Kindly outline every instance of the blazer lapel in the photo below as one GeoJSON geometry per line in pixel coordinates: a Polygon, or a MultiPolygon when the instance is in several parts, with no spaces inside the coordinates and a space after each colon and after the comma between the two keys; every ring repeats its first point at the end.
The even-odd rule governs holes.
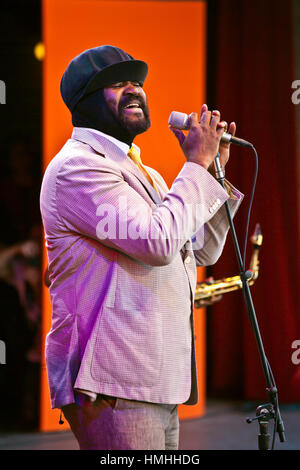
{"type": "Polygon", "coordinates": [[[161,203],[162,199],[144,175],[130,158],[114,142],[104,138],[100,135],[95,134],[92,129],[82,128],[74,128],[72,136],[73,139],[80,141],[89,145],[98,153],[104,157],[112,160],[115,162],[125,170],[131,172],[141,183],[151,198],[157,205],[161,203]]]}
{"type": "Polygon", "coordinates": [[[156,204],[161,204],[162,200],[160,196],[151,184],[146,177],[138,168],[135,164],[130,158],[126,156],[126,159],[123,165],[122,163],[121,166],[132,173],[137,178],[147,191],[151,198],[156,204]]]}

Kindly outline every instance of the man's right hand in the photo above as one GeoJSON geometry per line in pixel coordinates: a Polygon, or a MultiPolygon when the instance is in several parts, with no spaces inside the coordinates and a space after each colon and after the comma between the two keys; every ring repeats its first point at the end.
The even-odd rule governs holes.
{"type": "Polygon", "coordinates": [[[221,137],[227,126],[226,121],[220,121],[220,111],[209,111],[207,105],[203,105],[200,114],[200,122],[197,113],[192,113],[190,116],[190,127],[189,132],[186,136],[181,130],[170,127],[177,138],[188,162],[194,162],[208,169],[211,164],[214,160],[218,152],[221,137]]]}

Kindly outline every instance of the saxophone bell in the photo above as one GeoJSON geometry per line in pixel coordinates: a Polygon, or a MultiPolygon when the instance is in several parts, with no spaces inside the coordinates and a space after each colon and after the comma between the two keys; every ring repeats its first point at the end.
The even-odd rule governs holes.
{"type": "MultiPolygon", "coordinates": [[[[241,289],[243,285],[240,275],[223,278],[219,280],[206,280],[197,284],[195,292],[195,302],[201,301],[205,299],[207,303],[212,300],[213,297],[222,295],[226,293],[241,289]]],[[[261,224],[257,223],[253,234],[250,239],[253,251],[250,262],[250,268],[244,273],[249,284],[249,285],[253,285],[259,274],[259,251],[262,244],[263,238],[260,225],[261,224]]],[[[203,306],[205,306],[205,302],[203,302],[203,306]]]]}

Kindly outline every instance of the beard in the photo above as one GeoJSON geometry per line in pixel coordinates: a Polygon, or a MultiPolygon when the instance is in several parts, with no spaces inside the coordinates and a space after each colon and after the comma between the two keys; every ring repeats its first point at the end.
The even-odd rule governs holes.
{"type": "Polygon", "coordinates": [[[146,131],[151,125],[150,115],[148,106],[146,101],[142,97],[138,96],[129,96],[122,99],[119,104],[118,109],[118,113],[115,117],[121,126],[128,134],[132,136],[132,141],[137,135],[146,131]],[[140,108],[144,113],[140,116],[133,120],[129,119],[125,111],[126,106],[132,103],[138,103],[140,108]]]}
{"type": "Polygon", "coordinates": [[[136,136],[144,132],[149,128],[151,124],[147,102],[141,96],[131,96],[123,97],[119,104],[117,113],[113,112],[110,108],[104,97],[103,89],[100,89],[95,92],[83,98],[76,106],[72,114],[72,124],[77,127],[87,127],[96,129],[130,145],[136,136]],[[131,102],[138,102],[139,105],[143,112],[142,116],[131,121],[126,115],[125,108],[131,102]]]}

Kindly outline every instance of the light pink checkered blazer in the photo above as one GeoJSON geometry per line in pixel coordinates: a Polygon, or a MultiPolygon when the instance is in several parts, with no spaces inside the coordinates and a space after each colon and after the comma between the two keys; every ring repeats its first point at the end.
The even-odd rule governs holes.
{"type": "MultiPolygon", "coordinates": [[[[160,191],[160,197],[143,174],[119,147],[92,129],[74,128],[72,137],[52,160],[46,170],[41,189],[41,208],[48,254],[51,284],[50,292],[53,311],[51,329],[46,338],[46,358],[52,409],[74,402],[74,387],[123,398],[162,403],[177,404],[182,403],[193,404],[197,402],[197,389],[193,327],[193,297],[196,284],[196,260],[199,265],[209,265],[215,263],[222,251],[228,229],[224,203],[229,197],[217,181],[202,167],[194,163],[185,163],[170,189],[156,171],[147,167],[160,191]]],[[[236,199],[228,199],[234,215],[243,196],[233,188],[236,199]]]]}

